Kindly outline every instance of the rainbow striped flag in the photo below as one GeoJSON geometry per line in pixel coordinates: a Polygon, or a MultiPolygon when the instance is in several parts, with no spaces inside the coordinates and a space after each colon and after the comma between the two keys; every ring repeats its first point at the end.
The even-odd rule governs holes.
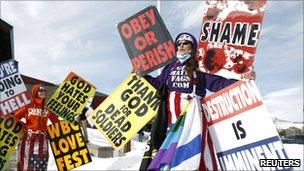
{"type": "Polygon", "coordinates": [[[201,154],[201,147],[202,143],[201,139],[202,127],[202,119],[200,102],[198,98],[194,97],[192,100],[187,103],[178,119],[172,127],[163,143],[155,157],[149,166],[147,170],[197,170],[199,169],[201,154]]]}

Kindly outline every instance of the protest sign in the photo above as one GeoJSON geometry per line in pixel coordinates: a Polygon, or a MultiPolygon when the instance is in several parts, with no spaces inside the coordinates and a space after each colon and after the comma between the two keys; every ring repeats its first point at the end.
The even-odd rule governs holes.
{"type": "Polygon", "coordinates": [[[150,6],[121,22],[117,26],[118,31],[126,49],[129,57],[135,70],[139,72],[140,75],[144,75],[156,69],[166,65],[171,62],[175,60],[175,49],[173,41],[166,27],[155,6],[150,6]]]}
{"type": "Polygon", "coordinates": [[[128,141],[156,115],[160,102],[160,98],[157,98],[157,93],[156,89],[147,82],[144,78],[138,79],[135,74],[130,74],[113,92],[113,93],[104,100],[103,103],[98,106],[90,116],[94,124],[100,132],[101,131],[113,147],[114,149],[118,150],[124,146],[128,141]]]}
{"type": "Polygon", "coordinates": [[[48,136],[50,141],[50,145],[53,153],[58,170],[70,170],[72,169],[88,163],[92,161],[91,157],[80,129],[79,125],[71,124],[64,120],[57,123],[55,123],[47,127],[48,136]]]}
{"type": "Polygon", "coordinates": [[[0,116],[3,115],[12,114],[19,109],[27,105],[31,102],[26,88],[21,77],[21,76],[18,71],[17,65],[17,61],[13,60],[10,60],[0,63],[0,98],[1,96],[0,103],[0,116]]]}
{"type": "Polygon", "coordinates": [[[6,116],[0,116],[0,170],[2,170],[9,159],[11,155],[14,151],[18,143],[20,138],[22,135],[23,126],[22,123],[15,119],[13,116],[9,115],[4,115],[6,116]]]}
{"type": "MultiPolygon", "coordinates": [[[[282,144],[279,136],[267,110],[263,103],[261,96],[253,80],[247,82],[239,81],[203,99],[202,100],[202,108],[207,120],[208,125],[215,148],[220,166],[222,170],[262,170],[267,168],[261,168],[259,163],[261,159],[288,159],[287,154],[282,144]]],[[[269,169],[274,170],[288,169],[284,168],[278,167],[269,169]]]]}
{"type": "Polygon", "coordinates": [[[206,0],[206,6],[202,20],[201,33],[199,38],[199,42],[197,56],[199,60],[200,69],[204,72],[219,75],[228,78],[241,79],[243,73],[252,70],[256,49],[258,43],[261,30],[261,26],[264,13],[266,6],[266,0],[256,1],[246,1],[242,0],[228,1],[218,1],[206,0]]]}
{"type": "Polygon", "coordinates": [[[72,72],[70,72],[66,79],[64,81],[57,89],[52,95],[49,101],[47,102],[46,107],[58,116],[61,117],[71,123],[75,122],[75,116],[81,113],[86,104],[89,100],[94,94],[96,90],[95,86],[89,83],[79,76],[72,72]]]}

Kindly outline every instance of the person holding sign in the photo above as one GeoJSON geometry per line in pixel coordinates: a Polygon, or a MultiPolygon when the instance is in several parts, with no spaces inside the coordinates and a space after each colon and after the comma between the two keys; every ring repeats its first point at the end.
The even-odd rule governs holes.
{"type": "Polygon", "coordinates": [[[49,156],[48,151],[47,126],[48,118],[54,123],[59,122],[59,120],[55,114],[45,108],[45,103],[47,95],[46,88],[44,85],[39,84],[35,84],[32,89],[32,93],[31,104],[18,110],[15,114],[14,117],[20,120],[23,118],[25,119],[25,128],[24,133],[19,143],[18,148],[18,153],[17,170],[47,170],[48,156],[49,156]]]}
{"type": "MultiPolygon", "coordinates": [[[[238,80],[228,79],[214,75],[202,72],[198,70],[198,63],[196,59],[197,43],[193,35],[186,33],[179,33],[175,40],[176,56],[178,60],[165,66],[160,75],[156,77],[154,77],[147,75],[144,78],[153,85],[156,89],[160,89],[164,86],[166,86],[168,91],[167,100],[167,122],[169,126],[175,123],[181,114],[187,103],[194,102],[198,102],[200,109],[200,99],[205,97],[207,91],[216,92],[236,82],[238,80]]],[[[213,171],[215,168],[205,163],[209,163],[211,162],[198,159],[197,166],[201,168],[207,168],[213,171]]],[[[249,71],[243,75],[245,79],[255,79],[255,71],[249,71]]],[[[153,160],[148,169],[159,169],[158,166],[164,165],[168,165],[168,163],[158,163],[157,167],[153,160]]],[[[194,147],[202,149],[199,151],[206,151],[204,146],[209,146],[211,142],[206,143],[202,142],[202,147],[194,147]]],[[[202,125],[199,128],[203,129],[202,121],[192,121],[192,125],[202,125]]],[[[208,134],[206,128],[205,131],[200,131],[202,135],[208,134]]],[[[197,110],[200,114],[200,119],[202,116],[201,110],[197,110]]],[[[207,160],[203,153],[201,158],[207,160]]],[[[207,150],[213,150],[213,147],[207,150]]],[[[212,151],[210,151],[210,155],[212,156],[212,151]]],[[[155,137],[151,137],[152,141],[155,137]]],[[[194,115],[191,112],[190,115],[194,115]]],[[[157,159],[158,161],[162,160],[157,159]]],[[[157,154],[155,159],[157,158],[157,154]]],[[[165,140],[167,139],[168,135],[165,140]]]]}

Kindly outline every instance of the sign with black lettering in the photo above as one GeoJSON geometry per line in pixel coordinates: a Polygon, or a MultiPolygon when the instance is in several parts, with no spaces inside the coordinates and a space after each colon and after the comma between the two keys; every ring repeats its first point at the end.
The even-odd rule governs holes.
{"type": "Polygon", "coordinates": [[[70,72],[66,79],[64,81],[52,95],[49,101],[47,102],[46,107],[53,112],[58,116],[66,120],[71,123],[75,123],[75,116],[81,114],[82,111],[91,97],[95,94],[96,88],[96,87],[89,83],[79,76],[72,72],[70,72]]]}
{"type": "Polygon", "coordinates": [[[92,161],[91,157],[80,129],[79,125],[71,124],[66,121],[60,121],[59,123],[55,123],[47,127],[47,130],[50,143],[55,160],[58,170],[70,170],[80,166],[88,163],[92,161]]]}
{"type": "Polygon", "coordinates": [[[139,72],[140,75],[144,75],[163,66],[164,66],[173,61],[176,60],[175,55],[175,49],[174,44],[169,32],[166,27],[155,6],[150,6],[145,9],[141,11],[121,22],[117,26],[118,31],[126,49],[129,57],[135,70],[139,72]]]}
{"type": "Polygon", "coordinates": [[[30,104],[31,103],[29,95],[21,77],[21,76],[18,71],[17,65],[17,61],[16,61],[12,59],[7,61],[0,63],[0,110],[0,116],[3,115],[11,114],[21,108],[30,104]]]}
{"type": "Polygon", "coordinates": [[[18,143],[20,138],[22,135],[23,126],[22,123],[17,120],[13,117],[14,116],[8,115],[2,116],[4,115],[0,116],[0,170],[2,170],[9,159],[11,155],[14,151],[18,143]]]}
{"type": "Polygon", "coordinates": [[[151,85],[143,78],[139,79],[135,74],[130,74],[112,93],[112,94],[105,99],[94,111],[90,116],[94,124],[103,134],[111,144],[113,148],[117,150],[121,148],[142,128],[156,115],[160,103],[160,99],[157,96],[157,92],[155,88],[151,85]]]}
{"type": "Polygon", "coordinates": [[[242,74],[253,69],[253,63],[255,56],[256,49],[261,31],[261,26],[264,13],[266,6],[266,0],[254,1],[235,0],[233,1],[220,1],[206,0],[206,6],[202,20],[201,33],[199,38],[199,42],[197,56],[199,60],[200,69],[204,72],[219,75],[227,78],[242,79],[242,74]]]}
{"type": "MultiPolygon", "coordinates": [[[[202,110],[206,118],[209,130],[216,152],[218,160],[222,170],[263,170],[259,164],[259,159],[288,159],[287,153],[283,146],[274,124],[271,119],[270,115],[263,103],[261,96],[257,87],[253,80],[244,82],[239,81],[209,96],[202,99],[202,110]]],[[[271,170],[289,170],[289,167],[278,167],[268,168],[271,170]]]]}

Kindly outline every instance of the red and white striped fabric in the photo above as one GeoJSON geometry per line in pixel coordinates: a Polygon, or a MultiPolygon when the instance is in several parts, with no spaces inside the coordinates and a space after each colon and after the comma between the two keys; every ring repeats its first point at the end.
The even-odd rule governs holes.
{"type": "Polygon", "coordinates": [[[18,171],[29,170],[47,170],[49,152],[48,154],[48,143],[47,134],[43,132],[36,132],[28,130],[21,139],[18,146],[18,154],[17,169],[18,171]]]}
{"type": "MultiPolygon", "coordinates": [[[[201,171],[210,170],[218,170],[217,160],[216,158],[214,149],[210,134],[208,130],[207,121],[204,115],[202,114],[202,144],[201,158],[200,165],[200,169],[201,171]]],[[[176,92],[169,92],[168,95],[167,101],[168,121],[168,125],[175,123],[187,101],[189,100],[189,98],[193,97],[193,94],[176,92]]]]}

